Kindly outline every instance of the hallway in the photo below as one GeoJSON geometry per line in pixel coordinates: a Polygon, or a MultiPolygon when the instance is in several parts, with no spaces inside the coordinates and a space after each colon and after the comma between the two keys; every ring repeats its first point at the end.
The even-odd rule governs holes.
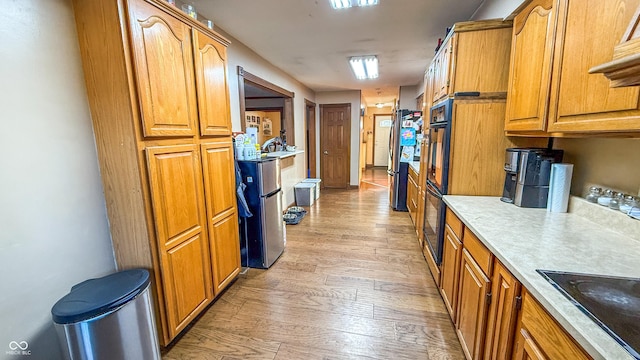
{"type": "Polygon", "coordinates": [[[404,212],[393,212],[388,206],[388,188],[363,183],[360,190],[322,190],[321,197],[300,224],[287,226],[287,244],[283,256],[267,271],[251,269],[237,280],[201,317],[162,359],[442,359],[464,359],[454,328],[420,251],[409,215],[404,212]]]}

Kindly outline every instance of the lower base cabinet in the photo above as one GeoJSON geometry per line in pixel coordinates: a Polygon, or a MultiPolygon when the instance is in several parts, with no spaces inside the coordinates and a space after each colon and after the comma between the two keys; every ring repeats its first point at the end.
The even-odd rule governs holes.
{"type": "Polygon", "coordinates": [[[524,291],[520,316],[517,326],[513,358],[518,360],[535,359],[569,359],[573,360],[592,359],[581,348],[542,307],[530,294],[524,291]]]}
{"type": "Polygon", "coordinates": [[[438,285],[447,310],[450,314],[466,358],[471,360],[480,359],[490,360],[531,359],[591,359],[580,347],[535,300],[501,262],[497,259],[493,255],[453,212],[447,209],[442,263],[437,273],[439,280],[438,285]]]}

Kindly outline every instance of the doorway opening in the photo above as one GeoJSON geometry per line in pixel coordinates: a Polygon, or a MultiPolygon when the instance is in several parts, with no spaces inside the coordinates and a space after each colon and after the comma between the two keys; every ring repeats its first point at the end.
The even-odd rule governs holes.
{"type": "Polygon", "coordinates": [[[257,135],[256,142],[262,144],[268,140],[278,137],[282,144],[286,138],[286,145],[295,145],[295,132],[293,110],[293,103],[294,93],[282,88],[244,70],[241,66],[238,66],[238,82],[241,122],[242,131],[248,133],[247,129],[254,128],[257,135]]]}

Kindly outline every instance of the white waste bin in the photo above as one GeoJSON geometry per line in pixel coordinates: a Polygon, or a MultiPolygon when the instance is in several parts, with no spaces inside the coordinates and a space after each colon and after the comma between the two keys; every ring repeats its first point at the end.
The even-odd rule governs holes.
{"type": "Polygon", "coordinates": [[[152,301],[149,291],[150,278],[147,269],[133,269],[115,273],[101,278],[87,280],[72,287],[71,291],[56,303],[51,310],[54,323],[66,359],[97,360],[111,360],[142,359],[157,360],[161,359],[152,301]]]}
{"type": "Polygon", "coordinates": [[[301,182],[307,183],[311,183],[315,184],[314,190],[315,194],[315,199],[317,200],[320,196],[320,187],[321,179],[317,178],[308,178],[304,180],[301,182]]]}

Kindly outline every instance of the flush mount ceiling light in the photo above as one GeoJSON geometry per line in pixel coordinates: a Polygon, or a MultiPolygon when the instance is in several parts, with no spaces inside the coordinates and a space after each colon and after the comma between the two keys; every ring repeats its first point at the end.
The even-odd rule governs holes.
{"type": "Polygon", "coordinates": [[[351,57],[349,61],[351,67],[357,79],[361,80],[366,79],[373,79],[378,78],[378,60],[376,56],[359,56],[357,57],[351,57]]]}
{"type": "Polygon", "coordinates": [[[378,0],[358,0],[358,6],[370,6],[378,4],[378,0]]]}
{"type": "MultiPolygon", "coordinates": [[[[356,0],[331,0],[331,4],[334,9],[339,9],[348,8],[352,7],[352,1],[356,1],[356,0]]],[[[357,0],[357,2],[356,2],[357,6],[370,6],[378,4],[378,0],[357,0]]]]}
{"type": "Polygon", "coordinates": [[[338,9],[349,8],[353,5],[351,5],[351,0],[331,0],[331,4],[334,9],[338,9]]]}
{"type": "Polygon", "coordinates": [[[384,106],[384,104],[382,103],[377,103],[376,106],[378,108],[383,108],[384,106]]]}

